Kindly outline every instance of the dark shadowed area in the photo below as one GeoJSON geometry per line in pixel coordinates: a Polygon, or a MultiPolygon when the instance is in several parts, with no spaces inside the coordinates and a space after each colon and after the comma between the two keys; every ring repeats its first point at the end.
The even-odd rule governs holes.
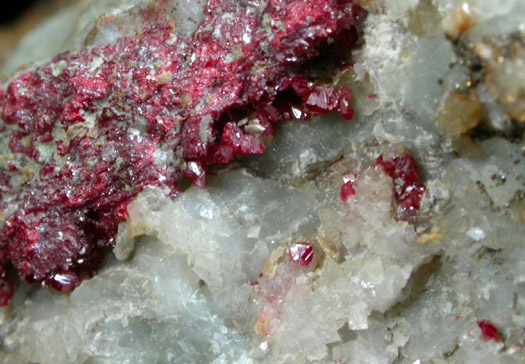
{"type": "Polygon", "coordinates": [[[10,6],[4,8],[0,15],[0,68],[8,56],[16,47],[20,39],[27,33],[33,29],[44,19],[62,7],[74,4],[77,0],[21,0],[14,2],[10,2],[10,6]]]}

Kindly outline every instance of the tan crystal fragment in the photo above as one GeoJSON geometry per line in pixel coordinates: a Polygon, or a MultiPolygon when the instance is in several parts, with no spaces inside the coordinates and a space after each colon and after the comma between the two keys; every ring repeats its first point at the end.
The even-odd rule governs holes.
{"type": "Polygon", "coordinates": [[[468,93],[464,94],[460,92],[455,92],[450,95],[441,110],[437,119],[440,132],[449,137],[455,137],[466,133],[478,125],[480,122],[482,114],[482,107],[478,94],[473,90],[469,90],[468,93]]]}
{"type": "Polygon", "coordinates": [[[418,242],[422,244],[425,244],[433,242],[437,242],[441,240],[442,240],[443,236],[444,236],[442,231],[436,226],[433,226],[430,231],[430,232],[422,234],[422,235],[417,238],[418,242]]]}
{"type": "Polygon", "coordinates": [[[488,91],[503,105],[505,113],[511,118],[520,122],[525,122],[525,40],[522,34],[520,41],[514,41],[510,38],[508,44],[503,39],[501,43],[505,46],[498,46],[494,44],[479,43],[476,47],[477,54],[485,61],[486,82],[488,91]]]}
{"type": "Polygon", "coordinates": [[[282,263],[286,256],[286,250],[284,246],[280,246],[280,247],[274,250],[271,254],[268,260],[265,262],[263,270],[264,275],[271,279],[274,277],[278,266],[282,263]]]}
{"type": "Polygon", "coordinates": [[[471,28],[476,24],[476,15],[474,10],[468,2],[464,2],[447,16],[443,18],[441,23],[441,27],[447,36],[453,39],[457,39],[461,34],[467,31],[471,28]]]}

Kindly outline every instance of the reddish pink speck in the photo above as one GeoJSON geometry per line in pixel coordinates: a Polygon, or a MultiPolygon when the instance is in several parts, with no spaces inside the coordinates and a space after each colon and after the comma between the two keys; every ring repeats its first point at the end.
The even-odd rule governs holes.
{"type": "Polygon", "coordinates": [[[377,94],[369,94],[368,97],[370,99],[376,99],[377,98],[377,94]]]}
{"type": "Polygon", "coordinates": [[[291,246],[289,251],[289,255],[292,262],[304,266],[308,266],[312,262],[314,255],[313,248],[311,244],[304,242],[298,242],[291,246]]]}
{"type": "Polygon", "coordinates": [[[356,193],[355,192],[353,188],[353,183],[352,181],[348,181],[341,186],[340,197],[343,202],[345,202],[349,197],[354,195],[356,193]]]}
{"type": "Polygon", "coordinates": [[[499,340],[499,334],[498,330],[490,321],[486,320],[483,320],[478,322],[478,327],[479,327],[481,331],[481,335],[484,340],[492,340],[498,342],[499,340]]]}

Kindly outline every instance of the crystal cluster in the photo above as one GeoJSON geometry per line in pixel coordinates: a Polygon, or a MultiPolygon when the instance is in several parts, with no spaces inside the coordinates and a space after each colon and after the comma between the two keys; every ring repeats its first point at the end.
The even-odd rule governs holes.
{"type": "Polygon", "coordinates": [[[94,273],[107,249],[113,247],[119,222],[124,221],[128,202],[147,186],[168,186],[173,196],[177,196],[176,182],[183,177],[192,178],[197,186],[204,187],[206,166],[216,163],[225,164],[232,161],[236,155],[260,154],[265,150],[261,139],[272,135],[274,122],[291,119],[298,114],[304,117],[339,110],[343,118],[351,119],[350,92],[345,86],[337,90],[330,86],[316,86],[299,67],[318,56],[322,48],[352,47],[357,39],[356,22],[365,12],[351,1],[321,0],[314,5],[301,1],[237,3],[233,1],[214,1],[207,4],[203,21],[190,36],[177,36],[176,26],[164,7],[137,10],[135,15],[143,24],[133,36],[122,36],[112,44],[59,55],[50,62],[18,76],[1,92],[3,148],[6,152],[2,167],[2,206],[5,216],[1,233],[0,304],[6,305],[13,294],[7,269],[12,266],[25,283],[39,282],[63,292],[69,292],[94,273]]]}
{"type": "MultiPolygon", "coordinates": [[[[523,363],[525,319],[525,247],[523,85],[525,7],[522,0],[431,0],[289,1],[90,0],[64,10],[27,37],[4,68],[9,73],[24,62],[35,61],[5,78],[3,100],[4,124],[2,147],[4,231],[14,216],[42,216],[43,228],[18,228],[21,239],[8,243],[27,253],[41,233],[50,249],[64,249],[53,233],[64,232],[64,240],[98,247],[87,271],[66,260],[63,271],[51,264],[32,280],[70,292],[63,293],[20,282],[10,304],[1,310],[0,361],[7,363],[155,363],[272,364],[276,363],[361,364],[523,363]],[[59,168],[82,163],[75,181],[59,168]],[[84,238],[80,239],[73,219],[87,218],[84,238]],[[70,271],[90,278],[97,267],[99,273],[90,279],[71,281],[70,271]],[[53,218],[35,207],[49,205],[53,218]],[[55,159],[57,168],[43,168],[55,159]],[[44,121],[53,126],[48,137],[44,121]],[[24,131],[33,138],[17,139],[24,131]],[[19,121],[31,123],[24,130],[19,121]]],[[[25,270],[30,259],[5,257],[6,267],[30,283],[25,270]]],[[[10,285],[4,285],[3,297],[9,297],[10,285]]],[[[79,250],[68,249],[77,260],[79,250]]]]}

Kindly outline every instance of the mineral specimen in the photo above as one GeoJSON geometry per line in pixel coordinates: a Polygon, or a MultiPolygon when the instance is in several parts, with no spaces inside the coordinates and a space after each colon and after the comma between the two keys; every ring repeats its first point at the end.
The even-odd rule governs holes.
{"type": "Polygon", "coordinates": [[[6,305],[13,294],[6,268],[11,266],[26,283],[39,282],[63,292],[70,292],[84,279],[93,275],[103,256],[103,251],[114,246],[119,222],[125,220],[126,204],[147,186],[168,186],[173,196],[177,195],[176,181],[184,176],[192,178],[198,186],[205,186],[205,168],[212,163],[230,163],[236,155],[261,154],[265,149],[260,139],[272,135],[272,123],[293,118],[298,113],[304,117],[339,110],[344,118],[351,118],[349,89],[317,86],[307,79],[300,67],[320,54],[322,48],[334,41],[351,48],[357,40],[356,22],[364,12],[351,1],[322,0],[311,3],[302,1],[260,2],[237,2],[225,0],[208,2],[203,21],[190,37],[176,36],[174,22],[166,16],[166,8],[138,11],[143,25],[135,36],[121,37],[113,44],[55,57],[51,62],[15,78],[1,94],[3,142],[6,152],[2,174],[2,203],[5,219],[1,233],[0,304],[6,305]]]}
{"type": "MultiPolygon", "coordinates": [[[[53,271],[59,288],[76,288],[67,294],[20,282],[9,306],[0,309],[0,363],[154,363],[273,364],[277,363],[360,364],[524,363],[525,251],[523,73],[525,3],[520,0],[355,0],[367,13],[360,23],[331,21],[342,14],[363,15],[360,9],[344,0],[235,0],[223,1],[84,0],[58,14],[28,36],[4,66],[4,102],[12,99],[12,118],[29,121],[27,128],[4,122],[2,149],[4,216],[46,216],[40,229],[28,227],[21,248],[41,234],[55,248],[52,232],[63,231],[69,241],[85,230],[84,242],[99,236],[94,252],[113,249],[98,263],[96,276],[68,287],[66,271],[53,271]],[[84,230],[68,224],[74,211],[87,218],[84,230]],[[69,163],[87,171],[74,177],[60,170],[69,163]],[[12,139],[19,153],[9,151],[10,136],[23,132],[34,139],[12,139]],[[47,198],[60,200],[50,208],[56,215],[29,209],[51,203],[47,198]],[[39,119],[54,126],[50,134],[36,132],[39,119]],[[57,182],[66,182],[67,191],[56,191],[57,182]],[[48,110],[30,106],[47,100],[48,110]],[[269,42],[249,48],[260,37],[269,42]],[[55,159],[57,169],[42,168],[55,159]]],[[[6,265],[13,278],[17,267],[6,265]]],[[[45,286],[55,282],[43,274],[45,286]]],[[[6,298],[11,286],[4,285],[6,298]]]]}

